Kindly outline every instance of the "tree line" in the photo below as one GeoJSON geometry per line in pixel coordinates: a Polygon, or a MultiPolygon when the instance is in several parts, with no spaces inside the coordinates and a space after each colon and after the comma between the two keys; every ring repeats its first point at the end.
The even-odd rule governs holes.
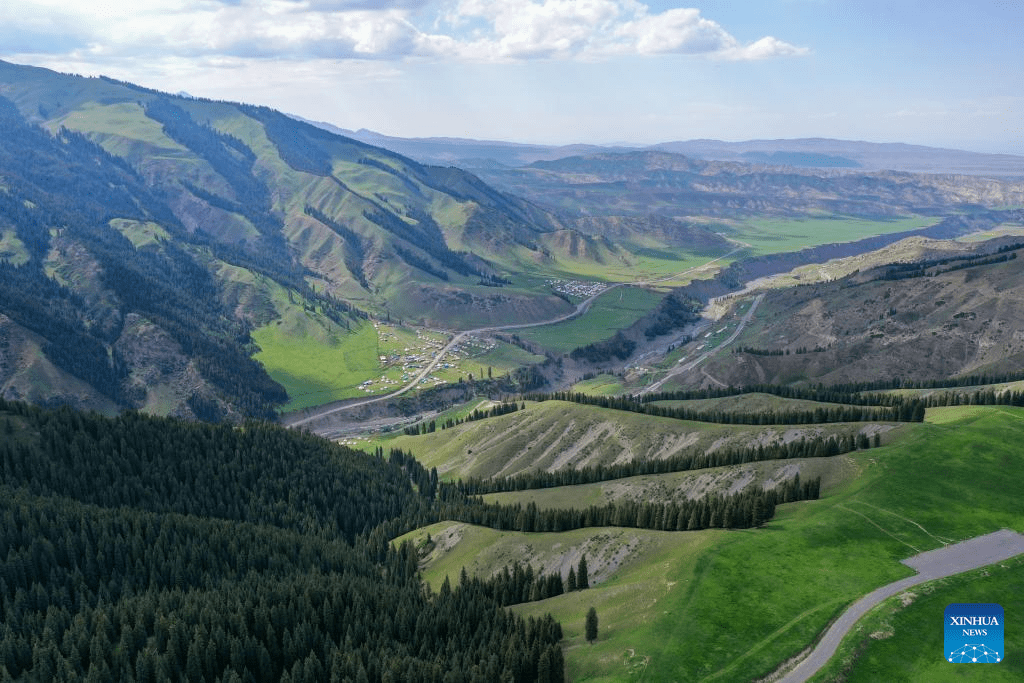
{"type": "MultiPolygon", "coordinates": [[[[466,423],[513,413],[520,410],[520,404],[515,401],[503,401],[484,410],[475,409],[463,417],[448,418],[440,422],[440,426],[442,430],[450,428],[466,423]]],[[[403,434],[412,436],[436,432],[438,425],[437,420],[430,420],[429,422],[412,425],[403,429],[403,434]]]]}
{"type": "Polygon", "coordinates": [[[602,396],[566,391],[527,394],[524,398],[537,401],[559,400],[656,416],[687,420],[731,424],[811,424],[866,421],[922,421],[924,417],[924,405],[918,398],[895,395],[881,395],[866,397],[854,397],[847,394],[834,394],[837,403],[848,403],[848,405],[828,405],[810,409],[782,409],[743,413],[732,411],[697,409],[681,406],[655,405],[654,401],[683,400],[739,395],[752,392],[771,393],[789,398],[803,398],[816,401],[825,401],[828,394],[771,385],[758,385],[739,389],[727,388],[653,393],[639,397],[629,396],[602,396]]]}
{"type": "MultiPolygon", "coordinates": [[[[464,566],[460,572],[459,589],[483,593],[499,604],[505,606],[542,600],[569,592],[588,589],[590,585],[589,572],[585,554],[582,554],[576,567],[571,567],[565,580],[558,570],[547,574],[536,572],[531,566],[515,562],[506,566],[489,578],[469,577],[464,566]]],[[[445,576],[445,583],[449,583],[449,578],[445,576]]]]}
{"type": "Polygon", "coordinates": [[[933,276],[973,267],[1006,262],[1017,258],[1016,250],[1024,248],[1024,244],[1017,243],[1000,247],[995,254],[981,255],[970,255],[923,261],[911,263],[900,263],[884,266],[885,272],[879,279],[893,281],[928,276],[933,276]],[[947,267],[941,267],[953,263],[947,267]]]}
{"type": "Polygon", "coordinates": [[[505,531],[534,532],[560,532],[583,528],[612,526],[673,531],[700,530],[710,528],[748,528],[760,526],[774,516],[776,504],[818,498],[820,491],[820,478],[802,483],[795,477],[768,490],[754,485],[731,495],[711,494],[696,500],[689,499],[667,503],[659,503],[624,500],[583,508],[539,509],[535,503],[507,505],[460,501],[442,497],[437,508],[439,515],[436,521],[453,520],[505,531]]]}
{"type": "Polygon", "coordinates": [[[636,347],[636,342],[626,337],[620,330],[609,339],[593,343],[573,349],[569,355],[573,360],[594,363],[606,362],[616,358],[624,360],[632,354],[636,347]]]}

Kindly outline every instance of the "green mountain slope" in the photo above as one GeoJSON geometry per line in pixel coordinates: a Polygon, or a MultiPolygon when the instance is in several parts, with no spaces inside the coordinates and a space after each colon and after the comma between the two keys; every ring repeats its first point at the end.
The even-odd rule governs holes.
{"type": "MultiPolygon", "coordinates": [[[[821,382],[826,384],[890,380],[897,377],[911,382],[984,375],[992,382],[1019,371],[1024,357],[1024,343],[1019,332],[1024,313],[1020,304],[1024,282],[1015,238],[1004,238],[1004,246],[991,245],[978,249],[948,250],[907,263],[865,268],[835,280],[770,289],[750,324],[728,350],[722,351],[695,370],[680,376],[679,382],[704,383],[709,375],[726,384],[821,382]]],[[[858,265],[839,262],[831,265],[839,271],[858,265]]],[[[791,276],[780,280],[781,286],[794,281],[791,276]]]]}
{"type": "MultiPolygon", "coordinates": [[[[899,559],[1003,528],[1024,531],[1018,488],[1024,462],[1015,443],[1024,431],[1021,408],[972,406],[929,409],[925,424],[909,425],[888,445],[835,458],[820,500],[780,505],[776,518],[757,530],[661,532],[611,527],[560,533],[517,533],[450,523],[436,524],[406,536],[417,541],[429,532],[434,542],[423,575],[435,585],[465,568],[472,575],[488,577],[515,561],[548,570],[563,571],[584,551],[599,580],[591,588],[517,606],[518,614],[537,616],[552,613],[565,627],[567,672],[571,680],[625,680],[643,675],[645,680],[706,680],[743,682],[763,678],[806,648],[847,606],[874,589],[912,573],[899,559]],[[591,645],[584,640],[584,614],[594,605],[601,621],[599,639],[591,645]]],[[[919,615],[913,632],[895,634],[906,650],[890,651],[862,662],[870,680],[896,680],[905,675],[907,661],[937,662],[934,640],[909,637],[934,628],[934,615],[919,615]]],[[[500,495],[503,501],[536,501],[540,507],[559,507],[567,500],[578,506],[612,493],[576,486],[500,495]]],[[[655,499],[678,484],[675,475],[651,476],[639,500],[655,499]]],[[[978,602],[1006,601],[999,585],[970,594],[978,602]]],[[[1008,677],[1019,676],[1021,661],[1007,659],[1008,677]]],[[[913,680],[933,680],[931,669],[913,680]]],[[[777,461],[772,466],[792,465],[796,461],[777,461]]]]}
{"type": "Polygon", "coordinates": [[[388,442],[389,446],[412,452],[426,467],[437,467],[439,474],[449,478],[488,477],[508,477],[523,473],[564,471],[603,465],[663,460],[676,456],[739,448],[755,448],[775,443],[785,443],[818,437],[870,435],[904,428],[891,423],[840,423],[805,425],[775,425],[753,426],[720,424],[674,419],[553,400],[528,404],[526,409],[502,416],[467,423],[423,435],[398,437],[388,442]]]}
{"type": "MultiPolygon", "coordinates": [[[[0,62],[0,267],[5,271],[0,294],[0,384],[6,397],[61,401],[106,410],[127,407],[212,418],[241,414],[266,415],[289,398],[279,381],[292,390],[296,358],[310,339],[322,355],[367,347],[367,313],[447,327],[510,320],[540,320],[569,312],[569,304],[532,280],[523,288],[507,287],[508,277],[528,268],[562,273],[563,261],[578,264],[604,258],[616,248],[577,237],[550,215],[521,200],[499,193],[464,171],[423,166],[401,156],[315,128],[265,108],[180,98],[103,78],[84,78],[0,62]],[[271,345],[264,367],[252,361],[258,337],[271,345]]],[[[354,386],[378,373],[375,347],[372,363],[341,382],[354,386]]],[[[327,375],[310,380],[328,396],[338,389],[327,375]]]]}

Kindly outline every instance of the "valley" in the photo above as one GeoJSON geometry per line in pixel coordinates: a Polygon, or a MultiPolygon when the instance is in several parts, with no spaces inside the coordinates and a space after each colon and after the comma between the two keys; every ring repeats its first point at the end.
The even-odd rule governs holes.
{"type": "MultiPolygon", "coordinates": [[[[299,120],[267,107],[164,93],[106,77],[81,77],[0,61],[0,538],[0,679],[490,681],[777,680],[798,665],[829,626],[862,596],[913,575],[906,558],[1000,530],[1023,533],[1024,427],[1024,168],[1020,157],[828,140],[668,143],[646,147],[551,146],[390,137],[299,120]],[[601,619],[596,639],[584,627],[591,607],[601,619]]],[[[935,675],[930,609],[946,600],[997,602],[1020,612],[1024,565],[1019,556],[901,590],[858,621],[814,681],[909,678],[906,660],[935,675]]],[[[1007,631],[1006,680],[1024,676],[1024,639],[1007,631]]]]}

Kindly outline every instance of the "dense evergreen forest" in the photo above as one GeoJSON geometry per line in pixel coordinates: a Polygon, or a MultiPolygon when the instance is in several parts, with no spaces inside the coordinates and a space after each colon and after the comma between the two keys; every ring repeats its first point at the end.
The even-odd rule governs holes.
{"type": "Polygon", "coordinates": [[[0,680],[177,681],[561,681],[561,628],[552,619],[523,620],[506,611],[477,586],[456,587],[435,595],[425,591],[418,575],[418,555],[410,545],[392,548],[380,524],[427,503],[400,466],[311,436],[256,422],[237,427],[189,423],[128,413],[114,419],[63,409],[52,411],[8,401],[0,404],[0,609],[0,680]]]}

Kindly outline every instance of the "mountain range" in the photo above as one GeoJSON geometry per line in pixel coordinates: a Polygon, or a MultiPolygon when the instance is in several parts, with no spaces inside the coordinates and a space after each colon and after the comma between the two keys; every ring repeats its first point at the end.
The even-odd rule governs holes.
{"type": "Polygon", "coordinates": [[[728,161],[765,166],[870,171],[897,171],[917,173],[960,174],[1024,177],[1024,157],[1018,155],[985,153],[898,143],[885,143],[819,138],[733,141],[702,139],[672,141],[649,145],[612,144],[608,145],[579,144],[565,145],[549,145],[457,138],[405,138],[386,135],[366,129],[347,130],[328,123],[307,121],[324,129],[405,155],[424,163],[455,166],[472,170],[482,169],[518,168],[539,162],[593,154],[647,151],[666,152],[709,161],[728,161]]]}
{"type": "MultiPolygon", "coordinates": [[[[4,397],[71,404],[112,412],[126,408],[209,419],[269,416],[289,399],[288,368],[269,369],[253,357],[280,341],[299,362],[310,349],[335,348],[342,363],[354,363],[353,347],[366,346],[373,365],[377,357],[373,319],[452,329],[550,319],[570,313],[573,304],[546,284],[551,278],[597,277],[611,264],[627,271],[652,252],[668,247],[719,255],[730,249],[729,222],[754,214],[817,215],[824,212],[887,217],[1024,203],[1022,184],[1011,179],[987,179],[827,169],[801,170],[738,162],[695,159],[666,151],[579,147],[557,149],[434,139],[428,145],[490,159],[497,148],[531,164],[523,168],[431,166],[380,146],[393,141],[361,132],[345,136],[263,107],[162,93],[104,77],[88,78],[0,61],[0,392],[4,397]]],[[[821,144],[797,151],[867,163],[856,149],[821,144]]],[[[996,159],[957,153],[956,159],[996,164],[996,159]]],[[[785,152],[751,147],[735,154],[785,152]]]]}

